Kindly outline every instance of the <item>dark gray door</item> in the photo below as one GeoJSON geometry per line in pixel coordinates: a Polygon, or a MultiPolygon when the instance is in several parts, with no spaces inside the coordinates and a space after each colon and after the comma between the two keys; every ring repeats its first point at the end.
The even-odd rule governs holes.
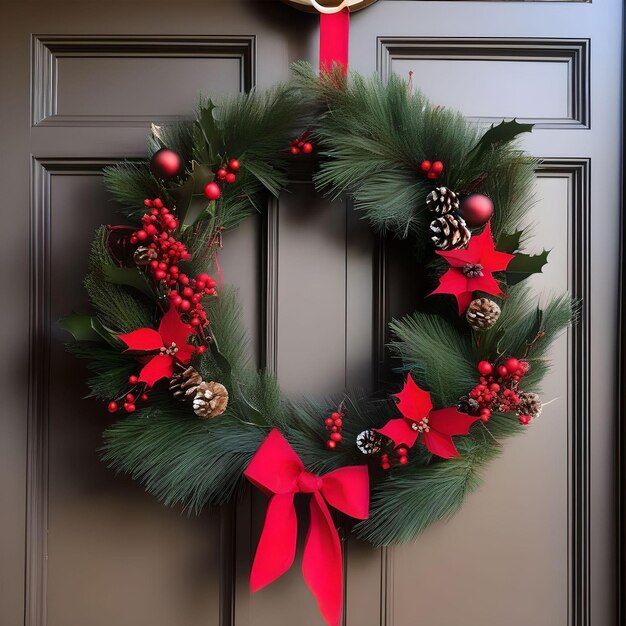
{"type": "MultiPolygon", "coordinates": [[[[101,167],[118,159],[143,155],[150,122],[168,122],[190,114],[197,93],[230,93],[288,78],[289,62],[317,56],[317,18],[274,1],[74,2],[52,0],[3,6],[0,28],[3,289],[0,451],[0,624],[35,626],[254,626],[322,623],[297,568],[254,597],[248,591],[247,576],[263,510],[256,501],[190,519],[157,503],[129,480],[112,476],[97,460],[98,437],[109,420],[101,405],[83,400],[85,372],[64,350],[55,319],[86,304],[81,284],[89,241],[96,225],[111,220],[112,206],[102,188],[101,167]]],[[[544,160],[537,173],[537,204],[528,211],[537,225],[535,245],[554,249],[547,272],[534,280],[537,290],[559,291],[566,287],[584,300],[582,322],[557,345],[544,397],[555,400],[526,436],[506,443],[505,454],[490,467],[484,486],[453,521],[433,527],[412,545],[377,551],[349,540],[347,548],[346,623],[351,626],[501,626],[603,626],[615,623],[614,451],[617,414],[615,399],[620,151],[621,6],[619,2],[422,2],[381,0],[352,18],[350,60],[353,68],[367,73],[414,72],[414,83],[443,105],[460,108],[468,117],[486,122],[513,116],[537,124],[524,147],[544,160]]],[[[239,284],[258,361],[276,370],[286,393],[327,393],[351,384],[370,384],[385,315],[404,312],[405,267],[391,253],[381,258],[375,237],[352,215],[348,202],[314,199],[307,181],[295,182],[291,192],[226,238],[221,262],[227,282],[239,284]]]]}

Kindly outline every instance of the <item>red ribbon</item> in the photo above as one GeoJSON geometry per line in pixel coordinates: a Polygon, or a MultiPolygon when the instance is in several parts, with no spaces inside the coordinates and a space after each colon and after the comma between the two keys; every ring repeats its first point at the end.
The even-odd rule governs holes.
{"type": "Polygon", "coordinates": [[[340,541],[327,504],[355,518],[366,519],[369,513],[369,482],[367,466],[347,466],[321,476],[306,471],[301,460],[280,432],[274,428],[258,449],[244,473],[253,484],[271,496],[267,509],[265,522],[252,567],[250,581],[252,592],[257,591],[277,579],[291,567],[296,555],[297,521],[294,503],[294,493],[310,493],[310,524],[305,542],[302,566],[304,579],[317,601],[322,616],[330,626],[338,626],[341,620],[343,588],[342,559],[340,541]]]}
{"type": "Polygon", "coordinates": [[[342,66],[344,74],[347,70],[348,60],[349,36],[349,22],[350,16],[348,7],[336,13],[320,13],[320,70],[325,71],[331,70],[334,62],[342,66]]]}

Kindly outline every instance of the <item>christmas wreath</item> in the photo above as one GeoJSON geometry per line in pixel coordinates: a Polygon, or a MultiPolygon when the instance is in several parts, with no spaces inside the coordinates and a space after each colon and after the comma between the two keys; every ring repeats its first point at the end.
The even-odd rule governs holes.
{"type": "Polygon", "coordinates": [[[384,81],[333,71],[317,74],[306,64],[297,64],[292,82],[268,90],[199,104],[196,121],[164,128],[153,126],[146,162],[123,162],[105,170],[105,184],[121,207],[122,225],[102,226],[94,236],[85,286],[94,310],[93,315],[71,314],[62,323],[74,337],[67,348],[89,363],[91,395],[106,401],[114,420],[104,434],[103,459],[114,469],[129,474],[167,505],[182,505],[194,511],[233,500],[249,481],[271,496],[250,579],[255,590],[278,578],[293,563],[297,526],[293,503],[296,492],[310,494],[310,521],[303,561],[304,575],[328,624],[338,624],[341,606],[341,552],[331,507],[359,520],[351,530],[376,546],[413,540],[429,523],[451,517],[468,493],[478,487],[482,467],[502,451],[501,439],[522,431],[542,410],[538,387],[548,367],[549,344],[570,323],[573,306],[566,294],[538,309],[523,280],[546,264],[547,252],[534,255],[523,252],[528,236],[523,223],[531,202],[536,161],[516,148],[515,138],[532,127],[511,121],[486,129],[466,122],[460,114],[434,106],[397,76],[384,81]],[[323,404],[283,399],[273,374],[257,370],[250,362],[235,288],[221,284],[218,257],[222,234],[263,208],[267,193],[277,195],[289,186],[287,174],[294,160],[309,159],[312,152],[317,160],[315,186],[331,196],[350,193],[354,206],[379,232],[409,240],[424,279],[412,287],[422,297],[420,309],[390,323],[390,354],[397,372],[397,384],[374,397],[361,393],[346,394],[323,404]]]}

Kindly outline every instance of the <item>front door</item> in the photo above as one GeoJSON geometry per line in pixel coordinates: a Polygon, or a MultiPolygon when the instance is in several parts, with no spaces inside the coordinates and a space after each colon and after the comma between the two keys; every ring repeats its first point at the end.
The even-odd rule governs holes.
{"type": "MultiPolygon", "coordinates": [[[[98,461],[99,436],[110,419],[100,404],[83,400],[86,373],[65,350],[56,319],[87,304],[81,284],[93,229],[111,220],[113,208],[102,187],[101,168],[117,160],[143,156],[150,122],[165,123],[190,115],[197,97],[265,87],[288,77],[291,61],[317,59],[318,17],[274,1],[32,2],[4,5],[0,22],[3,299],[0,446],[0,623],[4,626],[277,626],[322,624],[297,568],[258,595],[250,595],[246,578],[262,521],[263,504],[253,500],[193,518],[163,507],[129,479],[114,476],[98,461]]],[[[412,545],[376,550],[349,539],[346,550],[346,624],[350,626],[591,626],[616,625],[615,484],[617,279],[619,254],[621,4],[616,0],[600,2],[428,2],[381,0],[351,18],[350,64],[356,71],[408,76],[434,100],[483,123],[514,117],[536,125],[522,147],[543,160],[537,171],[537,203],[530,210],[536,245],[554,249],[546,273],[533,279],[535,289],[559,293],[565,286],[583,302],[580,322],[551,353],[556,366],[544,388],[544,398],[554,400],[526,436],[505,442],[505,453],[490,466],[483,486],[452,521],[431,527],[412,545]]],[[[227,282],[239,285],[258,363],[275,370],[287,394],[326,394],[353,384],[370,386],[382,370],[378,366],[387,318],[407,311],[406,262],[352,214],[348,198],[334,203],[313,195],[309,181],[294,181],[290,192],[227,237],[221,261],[227,282]]]]}

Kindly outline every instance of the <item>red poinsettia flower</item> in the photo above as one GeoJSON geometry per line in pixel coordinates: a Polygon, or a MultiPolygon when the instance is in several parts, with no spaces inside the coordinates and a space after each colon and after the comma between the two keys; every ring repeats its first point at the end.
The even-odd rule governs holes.
{"type": "Polygon", "coordinates": [[[463,249],[447,251],[437,251],[438,254],[446,259],[451,267],[440,279],[439,287],[429,295],[440,293],[454,295],[458,301],[459,316],[465,312],[473,298],[473,291],[480,291],[497,296],[503,295],[499,285],[492,275],[492,272],[505,270],[515,255],[496,251],[494,245],[489,221],[480,235],[471,238],[467,249],[463,249]]]}
{"type": "Polygon", "coordinates": [[[398,408],[404,417],[391,420],[384,426],[376,431],[393,440],[395,448],[402,444],[411,448],[420,436],[425,446],[431,453],[444,458],[460,457],[452,439],[452,435],[467,435],[472,424],[480,418],[461,413],[456,408],[451,407],[433,411],[430,394],[419,387],[409,374],[402,391],[394,396],[399,399],[398,408]]]}
{"type": "Polygon", "coordinates": [[[162,378],[171,378],[174,371],[175,361],[184,364],[188,364],[196,347],[187,343],[187,339],[192,331],[189,325],[184,323],[173,306],[161,319],[158,331],[151,328],[142,328],[127,334],[117,335],[127,346],[129,350],[150,352],[157,351],[145,364],[140,373],[139,380],[151,387],[154,383],[162,378]]]}

